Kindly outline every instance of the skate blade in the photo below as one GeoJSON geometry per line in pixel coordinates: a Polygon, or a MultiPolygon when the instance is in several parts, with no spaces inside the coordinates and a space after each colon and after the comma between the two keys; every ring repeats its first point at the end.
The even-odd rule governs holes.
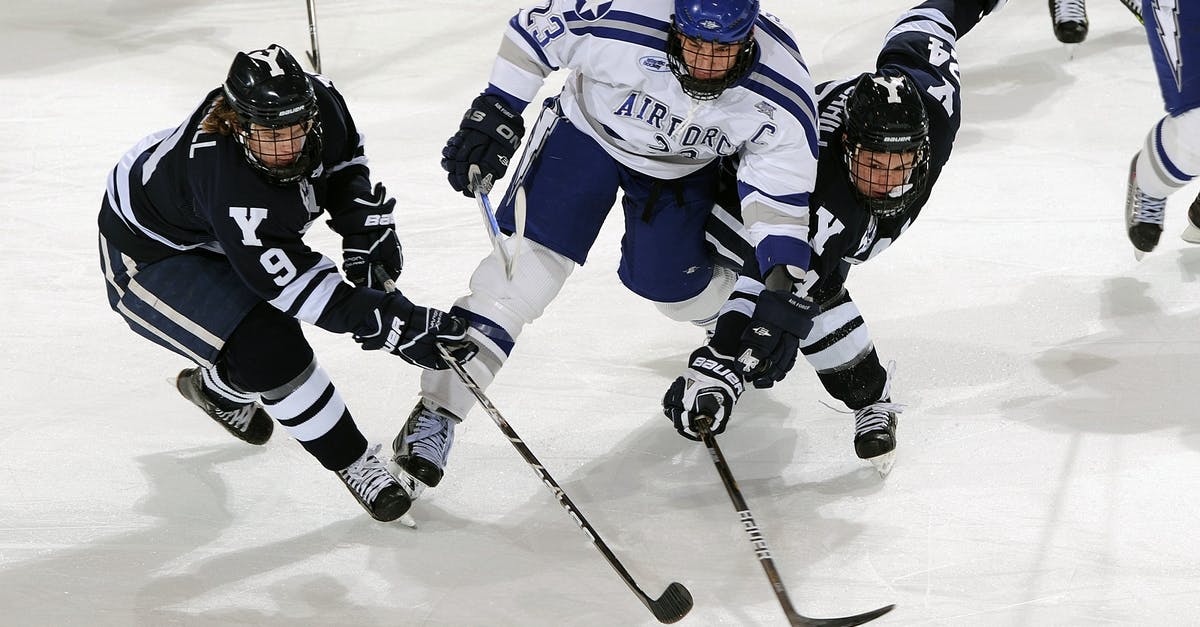
{"type": "Polygon", "coordinates": [[[1146,253],[1140,250],[1135,248],[1134,252],[1135,260],[1139,261],[1140,262],[1144,257],[1146,253]]]}
{"type": "Polygon", "coordinates": [[[868,459],[879,474],[881,479],[885,479],[891,471],[894,465],[896,452],[894,450],[887,453],[868,459]]]}
{"type": "Polygon", "coordinates": [[[410,514],[406,513],[397,518],[398,522],[399,522],[405,526],[413,529],[417,529],[417,524],[410,514]]]}
{"type": "Polygon", "coordinates": [[[1200,228],[1189,223],[1181,235],[1181,239],[1189,243],[1196,244],[1200,244],[1200,228]]]}

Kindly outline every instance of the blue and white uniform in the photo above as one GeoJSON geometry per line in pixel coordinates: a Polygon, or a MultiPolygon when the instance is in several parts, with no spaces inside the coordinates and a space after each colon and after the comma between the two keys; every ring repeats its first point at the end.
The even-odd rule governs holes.
{"type": "MultiPolygon", "coordinates": [[[[684,320],[713,317],[733,286],[733,274],[716,266],[705,243],[704,225],[715,202],[718,159],[740,154],[743,166],[738,175],[739,202],[758,261],[764,267],[787,265],[800,275],[809,268],[809,199],[816,177],[817,137],[813,82],[791,33],[774,17],[761,13],[754,24],[755,58],[742,77],[713,100],[697,101],[686,95],[668,66],[667,47],[673,0],[552,0],[519,11],[509,22],[486,90],[520,111],[531,102],[552,71],[568,70],[561,94],[547,101],[525,140],[526,146],[497,214],[502,228],[513,232],[515,189],[522,189],[526,199],[525,244],[531,250],[519,253],[516,274],[509,282],[493,256],[483,261],[471,279],[471,293],[460,299],[452,313],[468,318],[481,353],[467,367],[486,386],[508,356],[522,327],[539,316],[577,264],[583,263],[620,191],[625,228],[618,276],[628,288],[684,320]]],[[[424,372],[421,392],[426,401],[460,417],[475,403],[449,375],[424,372]]]]}

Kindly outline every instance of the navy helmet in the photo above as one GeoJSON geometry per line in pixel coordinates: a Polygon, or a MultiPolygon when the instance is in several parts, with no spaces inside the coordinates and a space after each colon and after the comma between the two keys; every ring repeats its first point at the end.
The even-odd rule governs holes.
{"type": "Polygon", "coordinates": [[[223,86],[224,99],[238,116],[240,127],[237,137],[243,148],[246,159],[254,167],[264,173],[271,182],[278,184],[294,183],[309,175],[319,163],[322,145],[322,130],[319,122],[317,101],[311,80],[291,54],[280,46],[273,44],[264,49],[237,53],[223,86]],[[252,132],[252,125],[270,129],[281,129],[300,125],[305,135],[303,148],[293,161],[284,165],[268,165],[246,143],[252,132]]]}
{"type": "Polygon", "coordinates": [[[882,196],[866,195],[855,183],[855,188],[859,201],[872,212],[882,217],[894,216],[909,208],[925,191],[928,181],[930,153],[929,132],[929,121],[923,100],[910,78],[903,73],[894,75],[865,74],[856,83],[847,101],[843,158],[850,175],[852,184],[866,175],[863,164],[856,165],[857,158],[862,150],[888,155],[912,154],[912,161],[901,168],[904,180],[882,196]]]}

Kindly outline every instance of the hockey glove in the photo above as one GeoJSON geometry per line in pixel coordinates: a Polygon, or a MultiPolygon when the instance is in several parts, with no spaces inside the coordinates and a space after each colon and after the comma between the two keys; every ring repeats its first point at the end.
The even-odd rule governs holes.
{"type": "Polygon", "coordinates": [[[350,208],[329,220],[330,228],[343,235],[343,271],[347,279],[356,286],[383,289],[380,283],[381,273],[394,282],[400,276],[403,266],[403,252],[394,227],[393,211],[396,203],[395,198],[389,198],[384,185],[377,183],[369,195],[352,199],[350,208]]]}
{"type": "Polygon", "coordinates": [[[398,292],[390,292],[354,335],[354,340],[360,344],[363,350],[384,350],[400,357],[409,363],[430,370],[441,370],[449,367],[441,357],[435,344],[444,344],[456,361],[465,362],[471,359],[479,349],[466,338],[467,325],[465,321],[436,309],[415,306],[398,292]]]}
{"type": "Polygon", "coordinates": [[[781,381],[795,364],[800,340],[808,335],[818,308],[812,301],[783,291],[763,290],[759,295],[752,318],[742,334],[736,360],[740,374],[757,388],[768,388],[781,381]]]}
{"type": "Polygon", "coordinates": [[[688,370],[671,384],[663,399],[664,414],[672,421],[677,431],[686,438],[697,441],[701,440],[695,422],[700,415],[709,415],[713,420],[710,431],[714,435],[723,433],[734,405],[744,390],[744,383],[732,358],[715,352],[707,345],[693,352],[690,357],[688,370]]]}
{"type": "Polygon", "coordinates": [[[475,190],[470,185],[469,170],[471,165],[477,165],[480,171],[480,193],[488,193],[494,182],[505,175],[511,158],[519,146],[525,131],[521,114],[512,109],[499,97],[487,93],[475,98],[470,108],[464,115],[458,132],[448,140],[442,152],[441,166],[448,174],[448,178],[451,188],[473,198],[475,190]]]}

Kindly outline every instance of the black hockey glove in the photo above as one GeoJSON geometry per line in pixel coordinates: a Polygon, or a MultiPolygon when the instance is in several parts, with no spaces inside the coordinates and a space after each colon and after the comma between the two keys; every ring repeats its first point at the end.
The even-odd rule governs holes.
{"type": "Polygon", "coordinates": [[[808,335],[818,308],[812,301],[784,291],[763,290],[760,294],[752,317],[742,334],[736,360],[740,374],[757,388],[768,388],[781,381],[795,364],[800,340],[808,335]]]}
{"type": "Polygon", "coordinates": [[[353,336],[363,350],[385,350],[402,358],[407,362],[425,369],[441,370],[449,367],[441,357],[435,344],[444,344],[456,361],[465,362],[471,359],[479,349],[466,338],[467,325],[465,321],[436,309],[416,306],[398,292],[390,292],[353,336]]]}
{"type": "Polygon", "coordinates": [[[734,405],[744,390],[744,384],[733,358],[715,352],[707,345],[693,352],[690,357],[688,370],[671,384],[663,399],[664,414],[672,421],[677,431],[686,438],[697,441],[701,440],[694,421],[701,415],[707,415],[714,419],[709,431],[715,435],[723,432],[734,405]]]}
{"type": "Polygon", "coordinates": [[[452,188],[468,197],[474,197],[470,182],[469,171],[471,164],[479,167],[481,179],[481,193],[489,192],[494,182],[505,175],[511,158],[519,146],[525,131],[521,114],[511,109],[500,97],[484,94],[475,98],[470,108],[464,115],[458,132],[448,140],[442,152],[441,166],[448,174],[448,179],[452,188]]]}
{"type": "Polygon", "coordinates": [[[393,211],[396,203],[395,199],[388,197],[384,185],[377,183],[369,195],[352,199],[350,208],[329,220],[330,227],[343,236],[343,272],[349,281],[359,287],[369,287],[382,290],[380,271],[394,282],[400,276],[403,266],[403,252],[394,227],[393,211]]]}

